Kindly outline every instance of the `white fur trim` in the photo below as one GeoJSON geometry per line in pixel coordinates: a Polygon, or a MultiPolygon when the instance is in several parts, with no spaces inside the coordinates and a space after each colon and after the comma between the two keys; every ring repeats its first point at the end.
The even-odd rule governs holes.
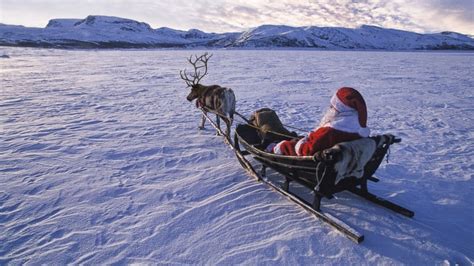
{"type": "Polygon", "coordinates": [[[281,155],[283,154],[281,150],[281,144],[285,141],[282,141],[278,143],[273,147],[273,153],[276,154],[281,155]]]}
{"type": "Polygon", "coordinates": [[[300,153],[300,149],[301,145],[307,142],[308,141],[308,137],[306,135],[305,137],[301,139],[296,143],[295,147],[295,151],[298,156],[299,156],[303,155],[300,153]]]}
{"type": "Polygon", "coordinates": [[[330,101],[331,104],[337,111],[342,112],[346,112],[355,111],[357,110],[353,108],[349,106],[348,106],[341,101],[337,96],[337,92],[336,94],[334,94],[330,101]]]}
{"type": "Polygon", "coordinates": [[[328,112],[323,119],[321,127],[330,127],[342,131],[350,133],[354,133],[358,134],[363,137],[367,137],[370,133],[370,128],[362,128],[359,123],[358,119],[358,115],[356,111],[347,112],[339,113],[328,110],[328,112]]]}

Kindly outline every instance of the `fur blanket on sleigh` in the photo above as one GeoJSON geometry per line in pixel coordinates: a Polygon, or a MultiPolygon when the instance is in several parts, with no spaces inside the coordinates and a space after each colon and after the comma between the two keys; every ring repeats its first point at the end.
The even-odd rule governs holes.
{"type": "Polygon", "coordinates": [[[352,177],[361,178],[364,173],[364,168],[367,163],[372,157],[376,149],[376,143],[373,139],[368,138],[364,138],[353,141],[340,143],[330,149],[341,153],[341,158],[335,165],[335,169],[338,174],[336,178],[335,183],[336,184],[341,180],[348,177],[352,177]]]}

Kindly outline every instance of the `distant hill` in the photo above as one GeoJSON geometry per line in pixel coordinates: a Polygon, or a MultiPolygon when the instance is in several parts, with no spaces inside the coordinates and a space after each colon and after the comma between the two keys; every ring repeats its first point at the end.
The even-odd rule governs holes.
{"type": "Polygon", "coordinates": [[[311,26],[307,27],[293,27],[281,25],[263,25],[244,32],[226,33],[208,33],[195,29],[187,31],[176,30],[164,27],[156,29],[151,28],[149,24],[128,19],[108,16],[89,16],[84,19],[51,19],[45,28],[37,28],[0,24],[0,46],[9,46],[41,47],[56,48],[164,48],[168,47],[183,48],[199,47],[222,48],[240,47],[245,48],[262,48],[285,47],[326,49],[337,50],[341,49],[412,50],[428,50],[445,49],[474,50],[474,39],[466,35],[453,32],[444,32],[432,34],[421,34],[412,32],[365,25],[358,28],[326,27],[311,26]]]}

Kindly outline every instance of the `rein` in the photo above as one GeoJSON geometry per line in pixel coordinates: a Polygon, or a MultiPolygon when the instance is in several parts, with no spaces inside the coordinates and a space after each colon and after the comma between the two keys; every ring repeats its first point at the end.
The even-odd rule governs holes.
{"type": "MultiPolygon", "coordinates": [[[[258,130],[261,130],[261,128],[252,124],[248,119],[236,111],[234,111],[235,114],[245,121],[248,125],[249,126],[258,130]]],[[[285,137],[292,139],[296,137],[292,136],[269,130],[267,132],[277,135],[285,137]]],[[[304,132],[305,130],[289,126],[282,124],[283,126],[294,129],[304,132]]]]}

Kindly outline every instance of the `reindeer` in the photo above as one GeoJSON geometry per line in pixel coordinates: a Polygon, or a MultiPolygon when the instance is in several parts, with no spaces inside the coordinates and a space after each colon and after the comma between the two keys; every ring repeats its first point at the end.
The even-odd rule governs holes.
{"type": "MultiPolygon", "coordinates": [[[[187,97],[188,102],[196,99],[196,107],[201,108],[206,115],[208,111],[216,114],[216,124],[220,130],[220,118],[222,118],[226,124],[227,127],[226,132],[226,136],[230,141],[230,128],[232,124],[235,111],[235,95],[232,89],[223,87],[216,85],[206,86],[199,83],[206,74],[207,76],[208,66],[207,67],[208,60],[213,56],[206,53],[198,57],[197,55],[188,58],[188,62],[194,67],[194,73],[187,75],[186,70],[180,71],[180,77],[186,82],[187,87],[191,87],[191,91],[187,97]],[[203,71],[201,74],[201,68],[203,71]]],[[[206,118],[203,113],[201,123],[198,129],[204,129],[204,125],[206,118]]]]}

